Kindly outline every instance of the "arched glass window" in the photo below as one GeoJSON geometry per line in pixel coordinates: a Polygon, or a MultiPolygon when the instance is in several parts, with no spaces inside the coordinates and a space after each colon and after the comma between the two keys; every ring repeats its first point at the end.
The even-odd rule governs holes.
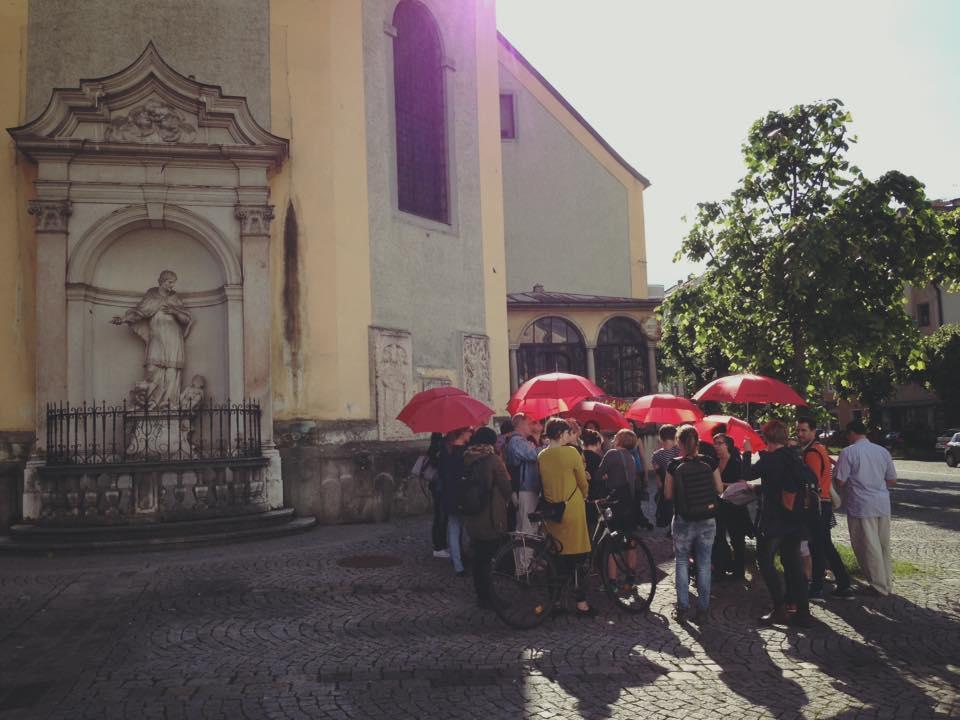
{"type": "Polygon", "coordinates": [[[521,384],[534,376],[545,373],[558,371],[586,375],[586,364],[585,345],[582,337],[574,325],[561,317],[544,317],[530,324],[521,335],[517,357],[518,363],[518,379],[521,384]]]}
{"type": "Polygon", "coordinates": [[[449,222],[447,170],[445,104],[442,47],[438,26],[427,7],[415,0],[403,0],[397,5],[393,18],[396,35],[394,39],[394,79],[398,200],[399,210],[445,223],[449,222]]]}
{"type": "Polygon", "coordinates": [[[646,337],[638,323],[628,318],[616,317],[606,322],[599,333],[595,356],[597,384],[612,396],[627,398],[635,398],[649,393],[648,345],[646,337]]]}

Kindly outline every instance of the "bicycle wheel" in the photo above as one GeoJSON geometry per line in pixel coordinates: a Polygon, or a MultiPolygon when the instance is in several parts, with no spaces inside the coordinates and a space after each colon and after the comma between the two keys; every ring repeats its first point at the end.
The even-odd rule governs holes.
{"type": "Polygon", "coordinates": [[[491,598],[496,614],[509,626],[518,629],[528,629],[538,626],[552,613],[554,600],[558,589],[558,578],[554,561],[544,540],[527,536],[512,538],[499,548],[491,563],[491,598]]]}
{"type": "Polygon", "coordinates": [[[654,596],[658,579],[656,566],[652,554],[637,532],[625,536],[617,535],[610,536],[605,540],[600,555],[600,571],[604,588],[610,599],[621,608],[629,612],[636,613],[644,612],[649,608],[654,596]]]}

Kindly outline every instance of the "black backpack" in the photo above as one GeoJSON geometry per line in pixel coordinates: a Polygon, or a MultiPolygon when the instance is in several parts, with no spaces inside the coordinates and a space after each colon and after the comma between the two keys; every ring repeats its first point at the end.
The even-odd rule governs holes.
{"type": "Polygon", "coordinates": [[[817,475],[806,463],[800,453],[790,452],[790,476],[785,488],[781,491],[781,503],[784,509],[798,519],[807,520],[814,516],[819,516],[820,510],[820,498],[819,479],[817,475]]]}
{"type": "Polygon", "coordinates": [[[490,501],[490,489],[477,471],[480,462],[475,462],[465,468],[456,486],[455,503],[456,514],[463,516],[472,516],[482,513],[487,507],[490,501]]]}
{"type": "Polygon", "coordinates": [[[716,517],[719,501],[714,483],[713,470],[703,459],[685,459],[676,465],[672,473],[674,480],[674,506],[677,514],[685,521],[699,521],[716,517]]]}

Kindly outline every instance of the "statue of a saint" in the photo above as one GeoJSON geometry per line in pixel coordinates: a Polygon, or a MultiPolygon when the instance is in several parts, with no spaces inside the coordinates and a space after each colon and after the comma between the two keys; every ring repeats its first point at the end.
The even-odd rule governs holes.
{"type": "Polygon", "coordinates": [[[171,270],[165,270],[160,273],[157,287],[149,288],[135,308],[128,309],[123,316],[115,316],[111,321],[115,325],[126,324],[145,342],[145,386],[142,393],[144,407],[148,409],[175,407],[179,401],[181,390],[181,377],[185,362],[184,343],[190,332],[193,318],[173,288],[178,278],[171,270]]]}

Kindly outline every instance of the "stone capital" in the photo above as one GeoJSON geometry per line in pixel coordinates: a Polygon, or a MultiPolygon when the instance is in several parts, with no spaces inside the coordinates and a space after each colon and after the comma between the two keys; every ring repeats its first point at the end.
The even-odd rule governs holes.
{"type": "Polygon", "coordinates": [[[264,236],[269,235],[271,221],[274,217],[274,209],[272,205],[246,205],[240,204],[235,206],[235,217],[240,221],[241,229],[241,236],[264,236]]]}
{"type": "Polygon", "coordinates": [[[70,200],[38,200],[28,201],[28,213],[37,217],[37,233],[66,233],[68,229],[68,219],[72,212],[70,200]]]}

